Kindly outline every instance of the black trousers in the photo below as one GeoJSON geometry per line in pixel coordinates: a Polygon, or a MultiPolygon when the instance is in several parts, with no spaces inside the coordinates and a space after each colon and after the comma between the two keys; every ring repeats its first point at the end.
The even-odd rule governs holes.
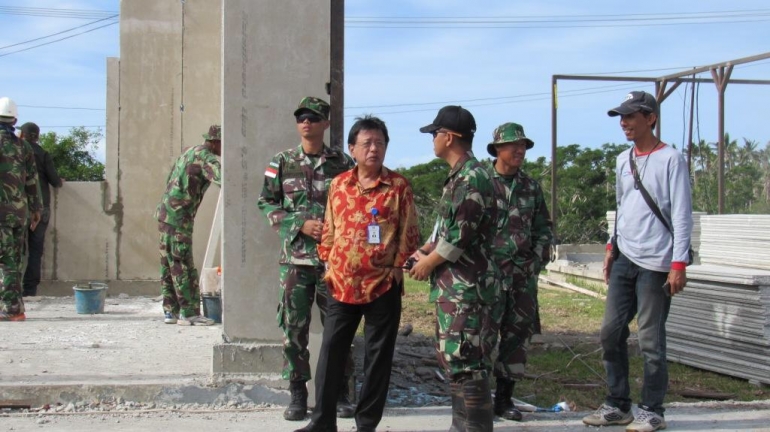
{"type": "Polygon", "coordinates": [[[311,418],[314,423],[321,425],[336,425],[336,404],[344,377],[344,370],[349,350],[362,317],[364,318],[365,355],[364,360],[364,380],[355,413],[356,424],[359,430],[375,430],[381,419],[387,398],[394,351],[401,313],[403,285],[394,282],[390,290],[369,304],[358,305],[339,302],[330,296],[324,328],[321,348],[316,370],[315,384],[316,404],[311,418]]]}
{"type": "Polygon", "coordinates": [[[45,235],[49,221],[49,210],[45,209],[43,212],[41,220],[34,231],[27,229],[27,243],[28,257],[27,266],[23,278],[23,296],[35,296],[37,293],[37,288],[41,279],[41,264],[45,240],[45,235]]]}

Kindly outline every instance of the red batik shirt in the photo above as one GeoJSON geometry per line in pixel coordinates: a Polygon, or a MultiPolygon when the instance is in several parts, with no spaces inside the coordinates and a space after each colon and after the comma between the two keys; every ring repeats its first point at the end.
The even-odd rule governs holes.
{"type": "Polygon", "coordinates": [[[358,167],[336,176],[330,186],[321,241],[318,245],[319,258],[327,263],[326,281],[331,295],[339,301],[351,304],[364,304],[372,302],[390,289],[393,281],[393,266],[402,266],[419,246],[419,233],[412,189],[406,178],[383,167],[379,178],[373,187],[364,190],[358,180],[358,167]],[[380,228],[380,244],[368,243],[368,226],[373,223],[372,207],[377,209],[376,223],[380,228]]]}

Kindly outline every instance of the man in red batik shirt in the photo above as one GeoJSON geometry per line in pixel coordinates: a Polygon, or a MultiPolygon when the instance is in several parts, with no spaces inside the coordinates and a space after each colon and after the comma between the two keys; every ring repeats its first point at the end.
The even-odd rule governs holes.
{"type": "Polygon", "coordinates": [[[401,298],[403,294],[403,266],[419,245],[419,233],[412,189],[405,178],[383,166],[389,138],[386,124],[377,117],[367,116],[357,119],[348,136],[349,151],[357,163],[356,167],[335,177],[330,186],[321,241],[318,245],[319,258],[326,263],[327,271],[325,277],[330,295],[316,375],[316,404],[309,425],[297,432],[336,431],[336,401],[343,377],[345,360],[362,317],[365,321],[365,377],[355,413],[357,431],[374,431],[381,420],[386,401],[393,356],[401,312],[401,298]]]}

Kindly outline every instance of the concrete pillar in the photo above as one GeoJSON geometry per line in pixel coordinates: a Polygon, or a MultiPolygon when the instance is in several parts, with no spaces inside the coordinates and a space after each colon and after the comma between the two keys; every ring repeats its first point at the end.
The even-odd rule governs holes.
{"type": "MultiPolygon", "coordinates": [[[[328,99],[326,91],[330,68],[330,0],[315,1],[310,8],[305,0],[225,0],[223,4],[223,160],[224,180],[223,273],[223,328],[225,343],[214,347],[213,370],[214,374],[275,374],[282,368],[282,336],[275,321],[278,296],[278,236],[268,225],[255,206],[263,184],[265,168],[275,153],[297,145],[299,141],[293,116],[294,109],[303,96],[313,95],[328,99]]],[[[314,333],[320,333],[318,320],[314,319],[314,333]]],[[[317,359],[315,354],[310,361],[314,364],[317,359]]]]}

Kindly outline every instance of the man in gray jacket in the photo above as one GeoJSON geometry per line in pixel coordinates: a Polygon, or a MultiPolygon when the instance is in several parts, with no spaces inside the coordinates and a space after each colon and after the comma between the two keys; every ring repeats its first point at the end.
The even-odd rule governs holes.
{"type": "Polygon", "coordinates": [[[618,156],[616,164],[616,187],[617,215],[615,240],[608,243],[604,264],[605,282],[609,283],[605,314],[601,330],[601,339],[609,392],[603,405],[594,413],[582,419],[586,425],[600,426],[617,424],[628,425],[626,431],[653,431],[666,428],[663,404],[668,384],[668,373],[666,359],[666,323],[672,296],[682,291],[686,283],[686,271],[692,226],[691,192],[687,164],[682,154],[656,137],[653,132],[659,113],[657,101],[648,93],[636,91],[629,93],[620,106],[607,112],[610,117],[620,116],[620,125],[627,139],[635,144],[618,156]],[[641,398],[636,415],[632,412],[628,376],[629,363],[627,342],[630,332],[628,326],[637,314],[638,340],[644,359],[644,379],[641,398]]]}

